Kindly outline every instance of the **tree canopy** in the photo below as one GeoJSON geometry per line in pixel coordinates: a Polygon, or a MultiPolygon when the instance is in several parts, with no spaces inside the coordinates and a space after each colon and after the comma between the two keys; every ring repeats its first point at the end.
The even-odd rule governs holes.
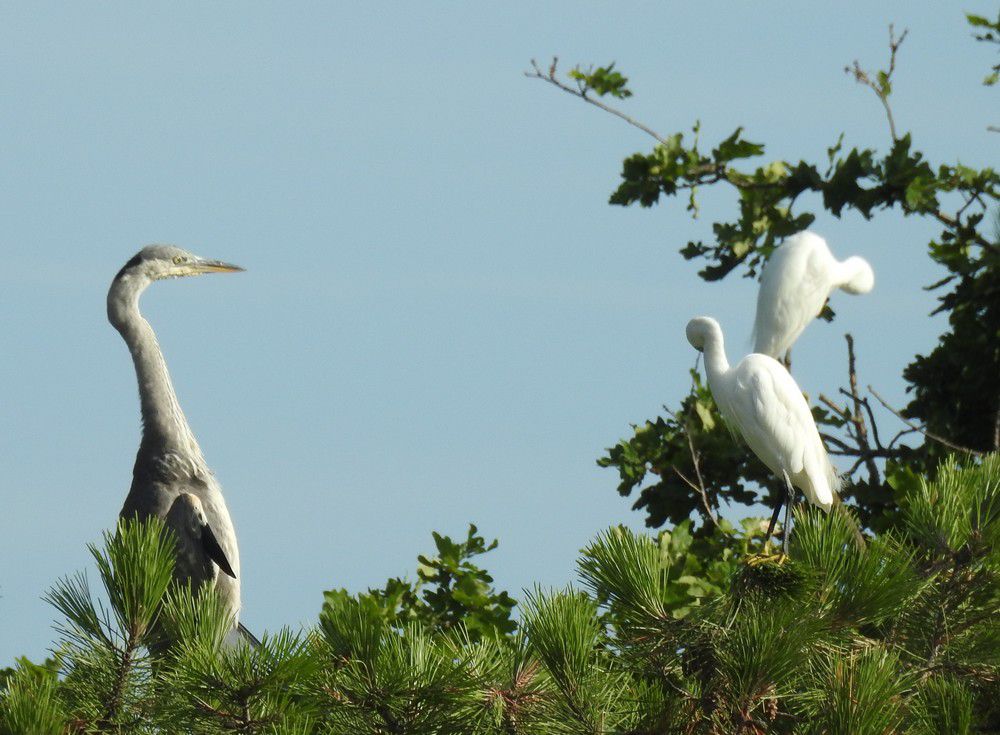
{"type": "MultiPolygon", "coordinates": [[[[940,233],[924,247],[928,256],[948,273],[935,284],[920,284],[938,294],[937,312],[947,315],[948,327],[930,354],[916,355],[901,375],[912,398],[899,412],[901,419],[917,421],[883,443],[871,409],[871,400],[882,400],[876,391],[863,391],[856,371],[853,343],[848,334],[847,383],[837,401],[822,395],[813,410],[831,453],[851,459],[845,495],[868,527],[879,528],[894,511],[889,488],[894,472],[931,470],[949,452],[974,457],[1000,448],[1000,228],[997,219],[1000,177],[992,167],[977,168],[959,162],[931,163],[919,150],[911,134],[899,131],[890,106],[898,54],[905,38],[889,28],[889,58],[886,68],[869,73],[857,62],[845,70],[879,99],[888,120],[886,150],[850,147],[842,135],[828,146],[826,161],[766,160],[764,144],[748,140],[741,126],[709,149],[700,141],[700,125],[695,123],[688,139],[683,132],[662,135],[600,99],[625,100],[633,95],[626,76],[613,65],[572,69],[564,82],[555,59],[545,70],[535,62],[527,76],[543,80],[636,126],[655,140],[652,151],[630,154],[623,162],[618,187],[609,195],[611,205],[648,207],[683,196],[692,215],[699,214],[698,192],[706,187],[731,187],[738,196],[737,212],[712,224],[712,241],[689,241],[679,249],[684,258],[704,263],[698,275],[710,282],[741,274],[753,278],[783,239],[812,225],[817,215],[801,205],[805,194],[836,218],[851,210],[870,220],[891,211],[936,222],[940,233]],[[915,431],[924,441],[913,447],[899,441],[915,431]]],[[[635,426],[634,435],[610,448],[598,464],[618,469],[620,494],[639,493],[634,506],[647,512],[647,525],[658,527],[700,514],[706,528],[723,501],[750,506],[762,501],[773,503],[784,490],[726,429],[707,388],[692,373],[692,389],[676,409],[635,426]]],[[[971,14],[967,19],[981,42],[997,43],[997,23],[971,14]]],[[[995,83],[995,70],[983,83],[995,83]]],[[[835,317],[827,306],[823,317],[835,317]]]]}
{"type": "MultiPolygon", "coordinates": [[[[992,168],[928,161],[891,115],[892,75],[904,36],[890,32],[889,63],[873,73],[856,64],[847,70],[880,100],[890,131],[883,152],[832,141],[825,162],[765,160],[765,144],[748,141],[741,127],[706,152],[698,133],[661,135],[612,106],[633,96],[626,75],[613,64],[559,74],[557,64],[527,72],[624,119],[656,139],[652,151],[627,156],[611,204],[647,206],[682,195],[695,213],[701,186],[730,186],[738,195],[737,211],[712,224],[713,240],[685,243],[683,257],[700,261],[704,280],[755,275],[782,239],[810,225],[816,214],[798,207],[807,191],[834,217],[853,210],[870,219],[891,211],[932,220],[941,228],[925,252],[948,272],[933,288],[949,324],[931,353],[915,356],[903,375],[913,399],[898,412],[907,427],[890,439],[876,427],[870,401],[881,397],[860,387],[852,339],[847,337],[847,384],[834,400],[822,395],[813,410],[832,452],[852,460],[844,502],[828,513],[799,507],[788,558],[765,556],[763,519],[723,517],[720,506],[749,506],[778,493],[778,483],[724,426],[710,391],[695,370],[678,408],[642,424],[598,461],[619,472],[621,495],[639,494],[635,505],[659,531],[649,535],[611,526],[580,550],[575,586],[527,591],[520,602],[495,585],[481,558],[497,547],[470,525],[463,539],[433,533],[434,551],[419,556],[415,580],[399,577],[357,595],[338,588],[324,593],[316,625],[264,634],[259,645],[231,643],[225,609],[210,587],[198,592],[173,581],[175,538],[159,521],[123,522],[90,549],[100,586],[79,572],[57,582],[46,597],[60,616],[51,658],[40,665],[23,659],[0,673],[0,733],[321,733],[526,735],[533,733],[744,735],[799,733],[862,735],[1000,732],[1000,355],[1000,247],[995,217],[999,180],[992,168]]],[[[997,44],[1000,21],[967,17],[979,42],[997,44]]],[[[983,83],[997,82],[995,65],[983,83]]]]}

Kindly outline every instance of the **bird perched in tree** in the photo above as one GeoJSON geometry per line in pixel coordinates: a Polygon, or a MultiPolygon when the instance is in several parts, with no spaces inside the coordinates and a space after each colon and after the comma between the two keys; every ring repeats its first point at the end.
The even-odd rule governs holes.
{"type": "Polygon", "coordinates": [[[824,239],[811,231],[803,231],[792,236],[774,251],[764,267],[761,277],[754,329],[754,352],[785,360],[786,366],[790,361],[788,351],[811,320],[818,316],[832,291],[838,288],[852,294],[862,294],[871,291],[874,285],[874,273],[868,262],[858,255],[839,262],[831,253],[824,239]]]}
{"type": "Polygon", "coordinates": [[[190,583],[192,590],[196,592],[202,585],[215,583],[221,571],[235,580],[236,575],[226,555],[207,520],[202,504],[196,495],[185,492],[176,497],[164,519],[165,526],[174,532],[177,544],[174,577],[177,581],[190,583]]]}
{"type": "Polygon", "coordinates": [[[127,262],[112,281],[107,298],[108,319],[122,336],[132,356],[137,376],[142,418],[142,438],[135,462],[131,487],[120,514],[122,518],[137,517],[141,520],[154,516],[165,520],[179,536],[177,572],[182,578],[189,578],[194,586],[212,581],[236,629],[240,610],[240,566],[236,535],[220,486],[207,464],[176,397],[163,355],[151,326],[139,312],[139,298],[145,289],[156,280],[212,273],[242,271],[240,267],[219,261],[205,259],[174,246],[154,245],[143,249],[127,262]],[[220,575],[215,565],[225,573],[220,575]]]}
{"type": "MultiPolygon", "coordinates": [[[[709,388],[722,416],[731,428],[739,432],[754,453],[774,474],[783,479],[786,487],[785,544],[795,488],[800,488],[811,503],[829,512],[840,485],[839,476],[830,461],[806,401],[795,380],[784,366],[770,356],[755,353],[747,356],[732,368],[726,357],[722,330],[717,321],[710,317],[701,316],[691,320],[686,327],[687,339],[693,347],[703,353],[709,388]]],[[[772,534],[782,504],[780,500],[771,518],[767,538],[772,534]]]]}

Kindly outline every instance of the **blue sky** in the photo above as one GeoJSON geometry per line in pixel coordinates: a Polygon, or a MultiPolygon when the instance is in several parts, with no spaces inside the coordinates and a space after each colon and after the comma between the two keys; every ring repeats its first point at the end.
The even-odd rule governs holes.
{"type": "MultiPolygon", "coordinates": [[[[855,57],[871,69],[885,62],[887,23],[910,29],[895,81],[895,117],[932,161],[996,165],[996,93],[978,84],[995,57],[970,39],[959,7],[929,2],[766,3],[498,4],[32,3],[0,8],[0,254],[0,462],[4,508],[0,520],[0,666],[20,653],[40,658],[51,641],[53,611],[39,598],[59,576],[89,566],[85,546],[113,524],[128,487],[140,431],[132,362],[104,313],[106,288],[119,267],[144,243],[167,242],[246,266],[247,273],[154,284],[141,304],[161,340],[182,405],[224,489],[240,534],[245,622],[256,631],[311,623],[328,588],[360,590],[413,570],[417,553],[431,550],[431,530],[460,536],[470,520],[502,545],[486,559],[500,586],[516,594],[535,582],[559,586],[573,579],[575,554],[598,530],[619,522],[640,528],[643,518],[615,493],[616,473],[594,466],[603,449],[685,393],[694,355],[682,333],[689,317],[707,312],[721,319],[732,359],[747,349],[754,293],[750,280],[705,284],[676,252],[688,239],[711,237],[711,222],[731,214],[731,196],[707,192],[697,222],[675,202],[648,211],[607,206],[624,155],[650,147],[650,140],[620,121],[521,74],[531,59],[559,55],[564,65],[617,62],[637,95],[622,106],[664,134],[701,122],[703,141],[716,141],[739,124],[775,158],[818,159],[843,130],[847,144],[886,148],[888,131],[878,101],[842,72],[855,57]]],[[[854,215],[816,222],[838,255],[864,254],[877,270],[876,291],[863,298],[836,297],[837,323],[812,325],[796,348],[796,373],[806,392],[833,391],[844,377],[843,331],[857,335],[861,376],[901,405],[900,371],[914,353],[931,349],[942,324],[926,317],[935,302],[920,289],[938,273],[923,254],[933,227],[890,214],[869,223],[854,215]]],[[[990,3],[964,8],[991,15],[990,3]]]]}

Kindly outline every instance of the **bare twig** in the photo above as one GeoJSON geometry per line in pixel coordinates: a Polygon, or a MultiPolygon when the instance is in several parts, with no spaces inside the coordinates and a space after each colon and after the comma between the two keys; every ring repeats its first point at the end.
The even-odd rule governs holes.
{"type": "Polygon", "coordinates": [[[693,465],[698,483],[699,492],[702,500],[703,505],[709,518],[716,527],[719,528],[719,524],[711,507],[700,469],[699,455],[694,446],[690,432],[686,432],[686,436],[688,443],[693,465]]]}
{"type": "Polygon", "coordinates": [[[912,433],[917,433],[917,430],[912,428],[908,428],[899,431],[888,444],[887,449],[891,451],[897,441],[906,436],[912,433]]]}
{"type": "Polygon", "coordinates": [[[889,24],[889,39],[890,57],[888,70],[879,74],[885,75],[877,82],[873,81],[870,75],[862,69],[859,62],[855,60],[852,67],[845,67],[845,72],[853,74],[856,81],[870,88],[876,95],[885,109],[892,139],[896,141],[898,137],[892,112],[888,99],[891,89],[891,78],[895,68],[896,55],[908,32],[904,30],[900,36],[896,38],[893,25],[889,24]]]}
{"type": "MultiPolygon", "coordinates": [[[[728,169],[724,163],[710,161],[688,167],[683,177],[686,181],[676,181],[673,186],[678,190],[692,190],[704,185],[725,182],[739,190],[776,190],[784,188],[784,183],[777,181],[759,181],[738,172],[728,169]]],[[[558,67],[558,57],[554,57],[547,70],[543,70],[535,59],[531,60],[532,70],[524,72],[525,77],[539,79],[549,83],[561,90],[616,116],[650,136],[662,145],[669,145],[669,141],[645,124],[590,95],[590,88],[584,80],[578,80],[575,87],[562,81],[557,77],[558,67]]],[[[789,196],[788,209],[792,207],[798,194],[789,196]]]]}
{"type": "Polygon", "coordinates": [[[824,394],[819,394],[819,401],[827,407],[844,422],[846,433],[855,444],[850,444],[836,437],[826,434],[820,434],[825,442],[833,448],[827,450],[831,455],[853,457],[857,460],[845,475],[852,476],[862,464],[866,467],[871,485],[876,485],[881,482],[875,459],[893,457],[892,451],[881,443],[874,417],[870,404],[859,394],[853,336],[846,334],[848,353],[848,374],[850,390],[840,388],[839,392],[852,401],[853,409],[839,404],[824,394]],[[869,436],[869,425],[871,433],[871,440],[869,436]],[[868,420],[866,425],[865,414],[868,420]]]}
{"type": "Polygon", "coordinates": [[[827,450],[831,454],[837,454],[847,456],[854,456],[857,454],[857,450],[835,436],[821,432],[820,435],[826,444],[830,444],[836,447],[839,451],[827,450]]]}
{"type": "Polygon", "coordinates": [[[874,461],[875,454],[869,440],[867,428],[861,410],[863,403],[858,391],[855,354],[853,337],[849,333],[844,335],[848,349],[848,362],[850,393],[844,392],[852,401],[854,405],[854,411],[849,414],[849,421],[853,425],[855,434],[863,460],[869,475],[869,481],[874,486],[879,484],[879,476],[877,467],[874,461]]]}
{"type": "Polygon", "coordinates": [[[618,117],[652,137],[662,144],[668,143],[664,138],[647,126],[624,113],[588,95],[586,86],[581,84],[576,89],[559,80],[556,75],[557,71],[558,57],[553,57],[553,60],[547,72],[542,70],[534,59],[530,60],[534,71],[524,71],[526,77],[540,79],[550,83],[562,90],[604,110],[618,117]]]}
{"type": "Polygon", "coordinates": [[[704,486],[696,453],[694,449],[689,436],[688,439],[692,454],[692,458],[697,479],[697,484],[689,478],[674,465],[670,467],[678,477],[693,490],[699,494],[707,517],[716,528],[720,528],[718,521],[710,505],[706,488],[704,486]]]}
{"type": "Polygon", "coordinates": [[[824,404],[833,411],[839,415],[845,414],[846,409],[837,404],[824,394],[820,393],[819,398],[820,402],[824,404]]]}
{"type": "MultiPolygon", "coordinates": [[[[953,229],[959,228],[961,224],[956,218],[942,211],[939,210],[932,213],[933,217],[946,226],[953,229]]],[[[977,232],[970,240],[976,244],[985,249],[1000,253],[1000,247],[995,243],[991,242],[977,232]]]]}
{"type": "Polygon", "coordinates": [[[840,394],[852,399],[855,403],[860,405],[865,408],[868,417],[872,432],[876,448],[883,448],[879,438],[878,431],[870,404],[866,398],[861,398],[855,393],[853,393],[843,388],[839,388],[838,391],[840,394]]]}
{"type": "Polygon", "coordinates": [[[958,445],[944,438],[930,432],[923,427],[916,424],[910,421],[888,403],[875,391],[871,385],[868,385],[868,390],[883,406],[914,431],[921,433],[928,438],[952,449],[970,454],[974,456],[983,456],[983,452],[958,445]]]}
{"type": "MultiPolygon", "coordinates": [[[[868,471],[870,481],[873,486],[879,484],[879,477],[877,467],[872,456],[872,450],[865,422],[861,412],[862,400],[858,392],[854,343],[853,336],[848,333],[845,337],[848,349],[850,396],[854,404],[854,411],[851,420],[855,428],[860,447],[865,450],[866,454],[865,464],[868,471]]],[[[890,36],[892,31],[890,26],[890,36]]],[[[895,52],[893,50],[893,60],[895,52]]]]}

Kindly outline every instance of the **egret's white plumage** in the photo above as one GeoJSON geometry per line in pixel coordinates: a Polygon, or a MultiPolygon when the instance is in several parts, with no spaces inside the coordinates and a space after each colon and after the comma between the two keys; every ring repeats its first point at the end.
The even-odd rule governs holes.
{"type": "Polygon", "coordinates": [[[709,317],[696,317],[687,324],[686,334],[691,345],[704,353],[709,387],[724,419],[739,432],[756,455],[778,477],[785,475],[792,484],[802,490],[809,501],[827,510],[831,509],[839,484],[839,478],[827,455],[806,400],[794,379],[785,367],[772,357],[762,354],[750,354],[732,368],[725,354],[722,330],[717,321],[709,317]]]}
{"type": "Polygon", "coordinates": [[[874,287],[874,273],[868,262],[856,255],[840,262],[832,255],[824,239],[810,231],[803,231],[790,237],[772,253],[762,272],[754,328],[754,351],[781,360],[806,327],[821,311],[831,292],[838,288],[853,294],[868,293],[874,287]]]}

